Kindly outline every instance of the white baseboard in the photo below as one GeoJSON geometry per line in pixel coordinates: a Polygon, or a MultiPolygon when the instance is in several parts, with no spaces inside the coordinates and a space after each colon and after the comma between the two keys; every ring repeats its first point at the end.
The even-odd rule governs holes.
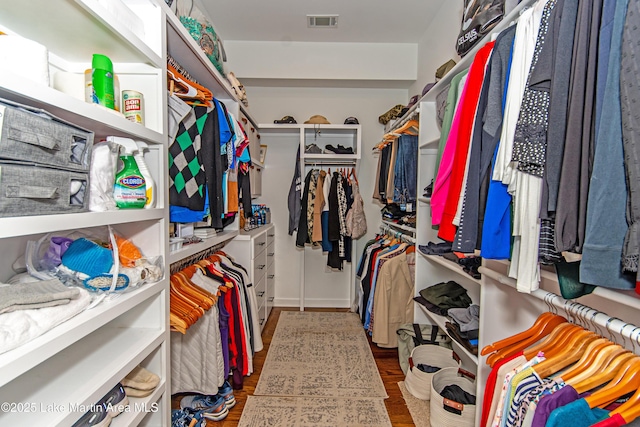
{"type": "MultiPolygon", "coordinates": [[[[350,308],[351,304],[348,299],[305,299],[305,307],[316,308],[350,308]]],[[[298,298],[278,298],[274,300],[274,307],[300,307],[300,302],[298,298]]]]}

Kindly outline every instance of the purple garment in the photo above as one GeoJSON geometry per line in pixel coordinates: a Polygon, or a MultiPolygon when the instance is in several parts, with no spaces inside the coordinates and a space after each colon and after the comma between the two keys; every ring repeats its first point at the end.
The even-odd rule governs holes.
{"type": "Polygon", "coordinates": [[[41,261],[41,266],[49,269],[53,269],[61,264],[61,259],[62,257],[73,241],[73,239],[57,236],[53,236],[50,240],[50,245],[43,257],[41,261]]]}
{"type": "Polygon", "coordinates": [[[544,396],[540,400],[536,408],[532,424],[532,427],[545,427],[545,426],[550,415],[555,409],[575,401],[579,399],[579,396],[576,390],[571,386],[567,385],[553,394],[544,396]]]}
{"type": "Polygon", "coordinates": [[[229,329],[228,320],[230,316],[226,309],[224,305],[224,299],[225,298],[221,297],[217,299],[217,304],[219,312],[219,323],[220,333],[222,344],[222,350],[224,362],[224,376],[226,379],[230,371],[229,350],[229,329]]]}

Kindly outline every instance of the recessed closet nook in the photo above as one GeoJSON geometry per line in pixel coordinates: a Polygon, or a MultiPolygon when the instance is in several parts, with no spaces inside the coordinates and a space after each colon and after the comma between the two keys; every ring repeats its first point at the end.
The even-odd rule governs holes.
{"type": "Polygon", "coordinates": [[[273,334],[274,313],[332,310],[357,313],[371,346],[390,353],[407,343],[401,337],[421,327],[443,344],[459,392],[475,403],[448,398],[435,405],[433,387],[408,378],[421,365],[430,376],[443,366],[403,354],[377,361],[379,371],[397,372],[387,392],[405,378],[408,391],[431,406],[430,426],[627,425],[640,416],[640,310],[638,208],[640,118],[637,113],[640,0],[498,0],[363,2],[357,16],[337,0],[301,13],[299,26],[276,32],[270,27],[288,8],[283,1],[268,7],[256,1],[168,0],[0,1],[0,426],[178,426],[190,414],[173,411],[188,403],[212,410],[207,426],[223,420],[234,398],[252,375],[258,376],[273,334]],[[505,15],[486,30],[462,57],[457,52],[461,27],[499,8],[505,15]],[[305,14],[337,12],[342,10],[337,29],[306,29],[305,14]],[[383,23],[413,12],[423,17],[407,19],[404,37],[383,23]],[[344,33],[356,20],[367,21],[369,6],[373,31],[344,33]],[[100,413],[111,401],[126,404],[120,414],[100,413]]]}

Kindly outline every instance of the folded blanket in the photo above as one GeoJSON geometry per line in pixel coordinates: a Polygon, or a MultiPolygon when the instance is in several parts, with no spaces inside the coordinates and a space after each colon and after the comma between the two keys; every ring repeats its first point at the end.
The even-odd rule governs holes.
{"type": "Polygon", "coordinates": [[[79,293],[79,288],[71,288],[64,285],[57,279],[50,279],[52,280],[38,281],[6,286],[0,286],[0,313],[5,313],[17,310],[33,309],[47,307],[64,304],[68,304],[70,300],[78,297],[79,293]]]}
{"type": "Polygon", "coordinates": [[[41,335],[86,309],[89,305],[91,301],[91,297],[88,291],[78,288],[78,298],[70,300],[68,304],[45,308],[26,310],[21,310],[8,313],[0,314],[0,354],[13,349],[41,335]]]}

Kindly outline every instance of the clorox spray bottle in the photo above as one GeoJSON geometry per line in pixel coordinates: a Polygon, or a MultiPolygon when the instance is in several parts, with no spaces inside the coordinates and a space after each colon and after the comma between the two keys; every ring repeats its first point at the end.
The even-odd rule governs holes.
{"type": "Polygon", "coordinates": [[[144,160],[144,150],[149,151],[148,144],[142,141],[136,141],[138,148],[138,152],[133,155],[136,161],[138,168],[145,180],[146,190],[146,203],[144,207],[148,209],[156,207],[156,193],[155,184],[152,177],[150,172],[144,160]]]}
{"type": "Polygon", "coordinates": [[[133,139],[118,137],[108,137],[108,140],[121,146],[121,153],[120,158],[123,163],[123,167],[116,175],[115,179],[113,196],[118,208],[122,209],[137,208],[144,208],[146,201],[146,184],[145,179],[140,170],[133,155],[138,151],[138,146],[133,139]]]}

